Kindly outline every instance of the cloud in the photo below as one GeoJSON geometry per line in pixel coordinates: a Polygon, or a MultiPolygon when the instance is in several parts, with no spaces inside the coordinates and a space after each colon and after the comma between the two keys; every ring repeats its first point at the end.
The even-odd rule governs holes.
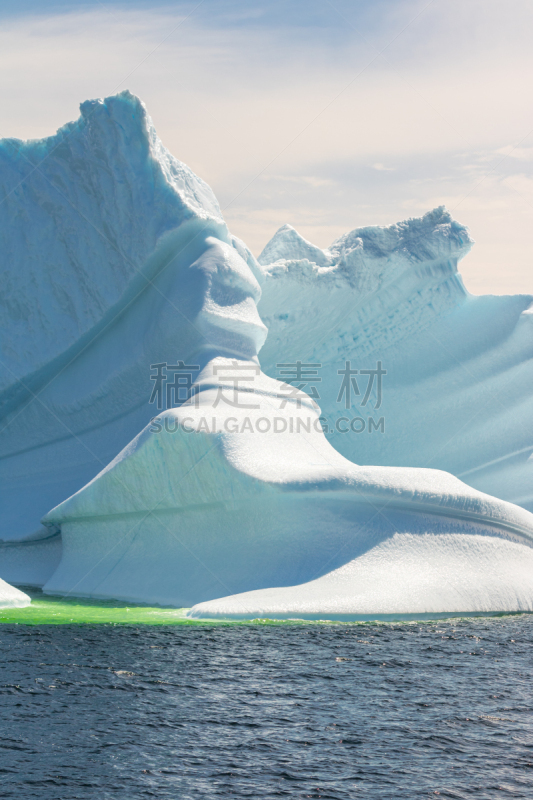
{"type": "Polygon", "coordinates": [[[46,4],[34,3],[35,13],[5,17],[0,28],[0,101],[3,112],[2,135],[25,138],[49,135],[68,120],[78,117],[78,102],[128,88],[143,98],[165,145],[213,186],[233,230],[258,252],[275,230],[288,221],[323,247],[355,225],[389,223],[445,202],[456,204],[458,218],[475,228],[476,247],[464,267],[478,287],[502,291],[501,264],[511,239],[515,268],[506,267],[508,291],[533,288],[529,271],[533,250],[527,234],[530,192],[522,182],[532,180],[533,142],[530,108],[524,100],[524,77],[533,70],[531,1],[513,0],[512,13],[497,0],[429,4],[421,0],[377,0],[370,2],[298,0],[249,3],[237,0],[222,4],[206,0],[195,12],[193,3],[178,2],[151,9],[141,2],[84,5],[82,10],[45,12],[46,4]]]}
{"type": "Polygon", "coordinates": [[[298,184],[304,186],[310,186],[314,188],[333,185],[335,183],[332,179],[306,175],[298,176],[294,175],[262,174],[260,179],[264,181],[298,184]]]}
{"type": "Polygon", "coordinates": [[[504,147],[500,148],[495,152],[499,155],[502,155],[521,160],[529,161],[533,161],[533,147],[523,147],[511,145],[507,145],[504,147]]]}

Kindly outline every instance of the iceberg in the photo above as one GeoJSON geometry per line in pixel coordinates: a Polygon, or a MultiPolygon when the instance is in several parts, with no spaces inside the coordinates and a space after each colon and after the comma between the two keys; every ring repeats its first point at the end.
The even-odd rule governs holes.
{"type": "Polygon", "coordinates": [[[31,604],[31,599],[27,594],[12,586],[0,579],[0,608],[21,608],[26,607],[31,604]]]}
{"type": "Polygon", "coordinates": [[[357,230],[322,252],[286,225],[267,246],[258,263],[245,245],[229,233],[210,188],[164,149],[140,100],[127,93],[81,105],[82,117],[41,142],[2,142],[0,174],[10,215],[0,225],[17,273],[6,292],[2,464],[6,508],[0,550],[0,576],[13,583],[43,586],[44,592],[191,608],[190,617],[350,619],[448,613],[533,611],[533,515],[525,508],[489,494],[418,458],[424,431],[395,432],[392,411],[401,385],[408,394],[409,373],[394,373],[393,354],[405,351],[403,364],[417,365],[419,383],[430,380],[427,397],[417,385],[411,396],[429,420],[429,394],[438,408],[439,360],[424,376],[422,355],[411,345],[470,301],[455,268],[471,244],[468,232],[442,209],[394,227],[357,230]],[[356,430],[336,431],[337,420],[354,412],[338,407],[339,365],[350,360],[371,373],[377,352],[387,368],[382,413],[373,394],[370,407],[385,417],[386,430],[367,437],[365,454],[356,430]],[[323,378],[313,386],[286,373],[305,358],[323,378]],[[381,458],[388,440],[397,460],[381,458]]]}

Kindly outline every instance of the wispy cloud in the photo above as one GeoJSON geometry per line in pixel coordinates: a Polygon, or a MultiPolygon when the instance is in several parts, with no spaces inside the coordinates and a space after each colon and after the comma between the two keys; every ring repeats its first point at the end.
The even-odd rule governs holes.
{"type": "Polygon", "coordinates": [[[496,152],[497,155],[503,155],[515,159],[526,161],[533,161],[533,147],[518,147],[511,145],[506,145],[505,147],[499,148],[496,152]]]}
{"type": "Polygon", "coordinates": [[[529,183],[533,178],[533,112],[524,98],[524,77],[533,70],[533,6],[529,0],[513,0],[512,11],[498,0],[426,4],[423,0],[331,0],[339,13],[321,0],[246,2],[242,0],[162,3],[157,9],[141,2],[88,3],[79,9],[58,0],[48,11],[46,2],[25,3],[25,16],[18,15],[14,4],[0,26],[0,79],[1,135],[25,138],[48,135],[77,115],[79,101],[128,88],[143,98],[165,144],[214,187],[234,231],[259,252],[272,233],[287,221],[323,247],[341,233],[357,225],[389,223],[445,202],[456,207],[457,217],[471,227],[478,244],[463,266],[467,284],[479,290],[533,289],[530,271],[533,247],[527,232],[531,218],[529,183]],[[505,262],[506,286],[502,286],[501,271],[505,262]],[[513,264],[507,257],[512,240],[513,264]]]}
{"type": "Polygon", "coordinates": [[[273,174],[264,174],[259,177],[261,181],[288,183],[297,184],[301,186],[309,186],[316,188],[334,185],[335,181],[329,178],[324,178],[315,176],[305,175],[297,176],[293,175],[273,174]]]}

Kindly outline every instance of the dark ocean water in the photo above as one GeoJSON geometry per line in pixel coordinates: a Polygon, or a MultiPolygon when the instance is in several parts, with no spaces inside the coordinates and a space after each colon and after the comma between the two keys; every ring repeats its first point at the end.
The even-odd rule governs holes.
{"type": "Polygon", "coordinates": [[[533,617],[514,617],[440,622],[436,624],[231,626],[221,627],[1,626],[0,795],[4,798],[52,800],[166,798],[185,800],[203,798],[427,798],[533,798],[533,699],[532,695],[533,617]]]}

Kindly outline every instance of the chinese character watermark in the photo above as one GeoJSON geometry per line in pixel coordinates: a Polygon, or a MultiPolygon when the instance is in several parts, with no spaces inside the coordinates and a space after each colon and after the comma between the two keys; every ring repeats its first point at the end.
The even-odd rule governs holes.
{"type": "MultiPolygon", "coordinates": [[[[260,365],[234,358],[213,364],[213,383],[202,387],[216,390],[216,397],[209,403],[213,409],[225,406],[236,409],[261,409],[261,404],[252,400],[260,400],[261,395],[266,394],[281,400],[280,409],[287,411],[290,422],[289,432],[293,432],[293,419],[287,407],[301,410],[303,401],[321,413],[316,401],[321,399],[316,385],[322,382],[319,372],[323,364],[299,361],[276,364],[279,374],[278,390],[272,393],[254,389],[253,382],[261,373],[260,365]]],[[[340,417],[329,425],[325,416],[320,417],[323,434],[358,434],[364,431],[385,433],[385,417],[376,419],[368,413],[381,407],[383,398],[383,378],[388,372],[378,360],[374,369],[355,369],[350,360],[346,360],[343,369],[338,369],[337,374],[342,377],[336,402],[348,410],[356,404],[367,409],[362,416],[340,417]],[[364,378],[367,382],[364,388],[364,378]]],[[[174,408],[194,399],[194,408],[200,408],[200,387],[195,385],[195,380],[200,370],[199,364],[187,364],[181,360],[174,364],[163,362],[151,365],[151,380],[153,384],[149,402],[156,405],[158,411],[174,408]]],[[[238,424],[239,432],[282,432],[280,418],[274,417],[276,424],[271,429],[268,417],[261,418],[263,430],[255,429],[252,419],[246,417],[238,424]]],[[[304,433],[316,427],[316,418],[312,413],[305,425],[302,416],[293,417],[298,431],[304,433]]],[[[164,421],[165,431],[168,423],[164,421]]]]}
{"type": "Polygon", "coordinates": [[[163,362],[151,365],[151,377],[154,384],[149,401],[150,405],[155,403],[158,410],[163,410],[164,404],[166,408],[171,408],[188,400],[191,395],[193,383],[193,376],[197,374],[200,369],[200,365],[189,365],[179,360],[177,364],[170,364],[163,362]]]}
{"type": "Polygon", "coordinates": [[[260,407],[258,403],[247,403],[243,402],[242,394],[254,392],[251,387],[238,385],[241,383],[253,382],[256,376],[260,374],[262,369],[257,365],[249,364],[241,364],[235,358],[230,365],[215,365],[213,368],[213,375],[218,376],[221,381],[227,381],[233,383],[232,387],[222,385],[217,388],[217,396],[213,404],[213,408],[217,407],[221,401],[232,407],[248,409],[256,409],[260,407]],[[235,374],[229,375],[221,375],[220,373],[228,371],[235,374]],[[227,397],[224,392],[230,392],[233,396],[227,397]]]}
{"type": "Polygon", "coordinates": [[[368,383],[360,406],[366,406],[376,382],[376,400],[374,404],[375,411],[380,408],[382,400],[382,377],[388,373],[382,367],[382,362],[378,360],[376,369],[363,369],[359,370],[351,368],[351,360],[345,361],[345,368],[337,371],[337,375],[344,375],[337,399],[337,403],[342,402],[343,395],[345,399],[345,408],[348,409],[352,407],[352,394],[357,397],[361,395],[355,375],[368,376],[368,383]]]}
{"type": "Polygon", "coordinates": [[[301,409],[302,401],[310,398],[315,401],[321,399],[315,384],[322,382],[322,378],[318,376],[318,371],[323,365],[319,363],[305,363],[300,361],[289,363],[281,363],[275,364],[278,370],[279,378],[282,382],[281,391],[286,394],[280,405],[281,409],[285,408],[289,400],[295,401],[296,408],[301,409]]]}

